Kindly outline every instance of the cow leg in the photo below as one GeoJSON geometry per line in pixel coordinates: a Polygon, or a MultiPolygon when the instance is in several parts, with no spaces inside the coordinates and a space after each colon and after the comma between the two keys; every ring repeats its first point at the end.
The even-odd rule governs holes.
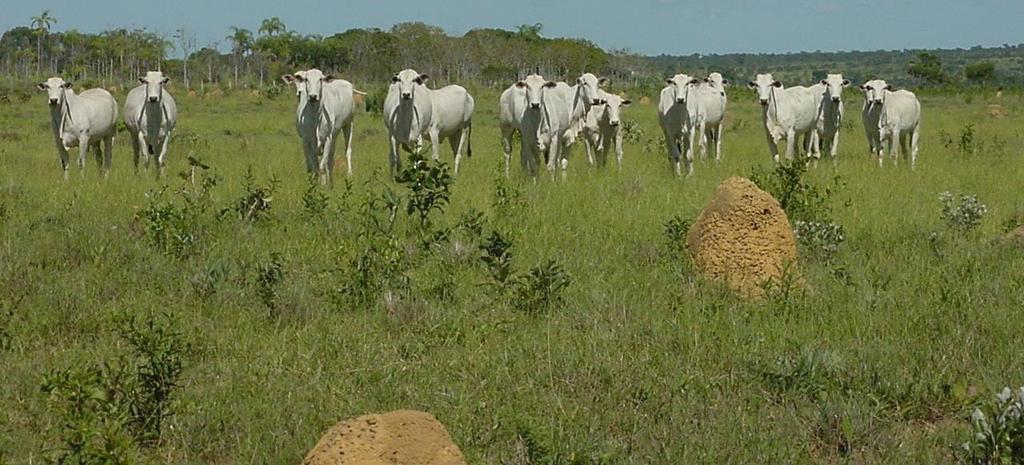
{"type": "Polygon", "coordinates": [[[766,130],[765,133],[767,142],[773,162],[778,163],[780,162],[780,157],[779,157],[777,141],[774,137],[771,132],[766,130]]]}
{"type": "Polygon", "coordinates": [[[435,162],[439,160],[440,155],[439,151],[440,139],[439,131],[433,128],[429,130],[429,135],[432,146],[432,157],[435,162]]]}
{"type": "Polygon", "coordinates": [[[724,125],[720,122],[715,129],[716,158],[715,156],[716,161],[720,161],[722,154],[722,141],[723,129],[724,125]]]}
{"type": "Polygon", "coordinates": [[[502,127],[502,142],[504,159],[505,163],[504,167],[506,179],[510,176],[510,164],[512,148],[512,139],[515,129],[502,127]]]}
{"type": "Polygon", "coordinates": [[[591,166],[595,166],[596,164],[594,153],[595,148],[591,146],[593,145],[592,137],[588,135],[584,135],[584,143],[587,155],[588,162],[591,166]]]}
{"type": "Polygon", "coordinates": [[[622,134],[621,130],[616,129],[615,134],[615,148],[616,154],[617,168],[620,172],[622,168],[623,151],[622,144],[622,134]]]}
{"type": "Polygon", "coordinates": [[[839,142],[841,129],[837,127],[831,141],[830,154],[834,161],[836,160],[838,153],[839,142]]]}
{"type": "Polygon", "coordinates": [[[138,138],[130,134],[129,139],[132,145],[133,157],[133,162],[136,175],[139,171],[139,164],[141,152],[141,147],[138,138]]]}
{"type": "Polygon", "coordinates": [[[462,129],[458,132],[457,145],[455,137],[450,138],[449,141],[454,153],[455,159],[454,174],[459,174],[461,162],[462,157],[462,153],[466,144],[468,136],[468,132],[466,129],[462,129]]]}
{"type": "Polygon", "coordinates": [[[698,134],[700,135],[700,139],[701,159],[705,161],[708,157],[708,143],[706,133],[707,128],[705,123],[707,122],[701,121],[698,127],[698,134]]]}
{"type": "Polygon", "coordinates": [[[309,140],[303,139],[303,150],[306,162],[307,174],[315,174],[317,170],[316,159],[316,151],[317,149],[315,140],[309,140]]]}
{"type": "Polygon", "coordinates": [[[547,167],[550,174],[554,177],[556,171],[559,165],[561,156],[561,148],[562,141],[559,136],[553,136],[548,148],[549,152],[549,156],[547,162],[547,167]]]}
{"type": "Polygon", "coordinates": [[[335,154],[337,143],[337,134],[329,135],[324,142],[321,155],[319,161],[319,170],[320,180],[322,185],[329,185],[332,181],[335,154]]]}
{"type": "Polygon", "coordinates": [[[674,169],[674,173],[678,178],[681,174],[680,169],[680,148],[677,140],[667,134],[665,136],[665,142],[668,150],[669,160],[672,164],[674,169]]]}
{"type": "Polygon", "coordinates": [[[113,134],[103,138],[104,151],[104,155],[103,168],[105,177],[109,176],[112,167],[113,139],[113,134]]]}
{"type": "Polygon", "coordinates": [[[891,131],[890,137],[890,154],[893,160],[894,166],[898,166],[898,164],[902,142],[901,139],[902,135],[897,127],[891,131]]]}
{"type": "Polygon", "coordinates": [[[353,174],[352,161],[352,149],[354,137],[354,122],[351,122],[341,128],[346,142],[346,162],[347,176],[351,176],[353,174]]]}
{"type": "Polygon", "coordinates": [[[69,154],[67,148],[65,148],[62,142],[58,140],[57,143],[57,147],[62,170],[63,174],[64,180],[67,181],[69,176],[69,154]]]}
{"type": "Polygon", "coordinates": [[[911,169],[914,169],[916,166],[916,160],[918,153],[919,145],[920,127],[919,123],[914,129],[911,136],[911,145],[910,149],[911,159],[911,169]]]}
{"type": "Polygon", "coordinates": [[[81,136],[79,139],[79,152],[78,163],[81,173],[84,177],[85,164],[85,160],[88,154],[90,147],[89,140],[87,136],[81,136]]]}
{"type": "Polygon", "coordinates": [[[164,137],[162,141],[159,154],[156,160],[157,171],[156,175],[158,179],[163,176],[166,165],[167,153],[171,136],[170,130],[164,137]]]}
{"type": "Polygon", "coordinates": [[[794,128],[787,131],[786,139],[787,139],[786,159],[790,161],[794,160],[794,155],[797,136],[794,128]]]}

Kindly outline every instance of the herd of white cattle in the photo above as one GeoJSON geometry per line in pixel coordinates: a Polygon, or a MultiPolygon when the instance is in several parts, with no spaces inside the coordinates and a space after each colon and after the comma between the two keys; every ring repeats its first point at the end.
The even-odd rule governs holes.
{"type": "MultiPolygon", "coordinates": [[[[605,163],[613,146],[619,168],[623,160],[621,110],[632,101],[602,89],[609,81],[584,72],[572,86],[533,74],[511,85],[500,95],[499,115],[506,176],[509,172],[515,133],[521,135],[520,156],[523,172],[536,177],[542,158],[549,173],[567,169],[570,149],[578,139],[583,139],[590,164],[605,163]]],[[[400,149],[420,152],[425,138],[431,142],[433,159],[439,159],[441,143],[447,139],[453,152],[455,174],[459,171],[463,152],[472,157],[471,133],[475,101],[466,89],[456,84],[433,90],[426,85],[429,76],[407,69],[394,75],[383,105],[384,122],[389,134],[389,161],[393,173],[401,167],[400,149]]],[[[773,161],[780,162],[779,143],[786,139],[785,156],[792,161],[799,147],[807,157],[820,158],[823,147],[836,158],[844,114],[842,92],[851,82],[838,73],[812,85],[787,87],[770,74],[759,74],[747,85],[756,91],[762,109],[763,127],[773,161]]],[[[706,157],[713,142],[716,161],[721,159],[728,81],[717,72],[700,79],[682,73],[667,79],[658,102],[658,115],[670,161],[676,175],[692,174],[696,147],[706,157]]],[[[295,88],[298,101],[295,123],[306,160],[307,171],[327,182],[331,180],[339,137],[345,148],[347,174],[352,175],[353,122],[356,114],[356,95],[365,95],[348,82],[312,69],[282,76],[284,81],[295,88]]],[[[47,92],[53,132],[65,179],[68,175],[70,149],[78,147],[78,165],[83,168],[89,148],[94,148],[105,172],[109,172],[118,112],[116,100],[105,89],[90,89],[76,95],[71,84],[56,76],[37,86],[47,92]]],[[[860,86],[864,96],[862,119],[870,149],[882,165],[887,141],[890,155],[895,161],[902,151],[910,151],[911,165],[916,164],[921,116],[920,102],[912,92],[894,89],[883,80],[871,80],[860,86]]],[[[136,171],[141,157],[148,170],[150,156],[155,158],[159,175],[163,173],[169,144],[177,118],[177,104],[166,88],[169,78],[158,72],[148,72],[127,95],[123,115],[131,140],[136,171]]]]}

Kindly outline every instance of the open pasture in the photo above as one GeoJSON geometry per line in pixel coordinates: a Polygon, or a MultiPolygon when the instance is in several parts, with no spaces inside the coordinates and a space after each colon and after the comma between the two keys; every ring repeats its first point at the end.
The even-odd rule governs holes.
{"type": "Polygon", "coordinates": [[[430,217],[430,231],[451,227],[449,236],[421,247],[424,235],[402,204],[389,234],[367,227],[367,217],[386,218],[384,191],[406,196],[406,188],[387,179],[387,133],[379,116],[360,112],[355,119],[354,174],[346,183],[342,164],[331,189],[310,188],[294,124],[294,95],[289,90],[274,98],[241,93],[207,98],[177,93],[180,114],[165,178],[134,172],[124,131],[116,138],[112,174],[104,181],[92,156],[82,177],[75,166],[63,183],[43,96],[0,108],[0,463],[41,463],[41,454],[61,445],[54,401],[39,388],[50,372],[124,359],[131,352],[116,323],[129,314],[143,321],[169,315],[191,345],[160,441],[135,453],[141,463],[298,463],[324,430],[343,418],[401,408],[428,410],[444,423],[471,463],[536,464],[660,463],[948,463],[966,434],[971,409],[1004,387],[1024,385],[1024,249],[1001,243],[1005,222],[1024,213],[1024,98],[922,94],[923,130],[918,167],[879,165],[869,154],[860,121],[861,96],[854,88],[846,93],[847,115],[837,164],[825,158],[805,176],[816,186],[839,186],[828,202],[832,220],[845,228],[845,240],[832,260],[807,257],[799,263],[807,288],[779,290],[763,301],[746,302],[693,275],[664,231],[666,220],[695,217],[723,178],[772,170],[754,94],[731,86],[722,162],[698,159],[692,178],[673,177],[652,103],[636,95],[622,116],[643,134],[626,142],[624,169],[587,167],[583,146],[574,146],[567,181],[524,179],[515,147],[511,181],[503,182],[495,90],[475,89],[474,156],[464,160],[447,209],[430,217]],[[570,281],[553,305],[525,308],[494,285],[478,249],[492,230],[511,239],[511,267],[519,274],[553,259],[570,281]],[[945,191],[972,193],[989,207],[979,228],[965,233],[953,232],[940,217],[939,194],[945,191]],[[192,235],[159,243],[146,209],[197,200],[203,204],[182,228],[192,235]],[[189,152],[211,168],[196,177],[217,177],[204,196],[179,177],[189,152]],[[253,212],[251,192],[270,186],[269,209],[253,212]]]}

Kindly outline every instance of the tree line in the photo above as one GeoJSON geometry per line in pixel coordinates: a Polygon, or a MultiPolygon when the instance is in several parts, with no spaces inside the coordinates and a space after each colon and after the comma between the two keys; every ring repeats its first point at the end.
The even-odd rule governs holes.
{"type": "Polygon", "coordinates": [[[526,24],[511,30],[484,28],[471,30],[460,36],[451,35],[438,27],[418,22],[399,23],[388,29],[370,28],[353,29],[327,36],[299,34],[276,17],[266,19],[253,29],[233,25],[222,39],[201,45],[193,32],[185,26],[168,35],[144,29],[114,29],[90,34],[73,29],[60,32],[52,30],[59,20],[47,10],[0,35],[0,74],[11,86],[56,74],[83,85],[105,87],[129,84],[147,70],[162,70],[187,89],[217,86],[224,88],[280,88],[279,76],[312,66],[343,77],[367,89],[382,86],[399,69],[412,68],[430,75],[437,81],[501,87],[533,71],[554,79],[568,79],[585,71],[610,77],[617,86],[659,88],[664,77],[683,71],[698,76],[716,70],[734,82],[745,82],[756,73],[770,71],[783,80],[804,83],[821,78],[825,73],[841,71],[855,82],[880,77],[901,85],[938,85],[962,82],[1005,85],[1024,85],[1024,44],[991,48],[974,47],[966,50],[843,52],[806,52],[787,54],[738,54],[647,57],[621,50],[605,50],[584,39],[544,37],[542,24],[526,24]]]}

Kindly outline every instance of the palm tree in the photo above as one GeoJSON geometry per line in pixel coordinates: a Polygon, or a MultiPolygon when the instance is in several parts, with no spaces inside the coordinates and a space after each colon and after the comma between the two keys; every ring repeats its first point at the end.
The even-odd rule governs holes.
{"type": "Polygon", "coordinates": [[[258,31],[262,34],[269,36],[273,36],[277,34],[285,32],[286,30],[285,24],[280,19],[280,18],[276,16],[262,21],[258,31]]]}
{"type": "Polygon", "coordinates": [[[253,42],[253,34],[247,29],[231,26],[232,33],[225,38],[232,42],[232,51],[235,59],[234,68],[234,85],[237,85],[240,63],[244,55],[252,48],[253,42]]]}
{"type": "Polygon", "coordinates": [[[57,19],[50,14],[50,10],[45,10],[39,15],[31,18],[31,27],[37,30],[37,74],[41,74],[42,54],[42,40],[48,33],[53,24],[57,24],[57,19]]]}

